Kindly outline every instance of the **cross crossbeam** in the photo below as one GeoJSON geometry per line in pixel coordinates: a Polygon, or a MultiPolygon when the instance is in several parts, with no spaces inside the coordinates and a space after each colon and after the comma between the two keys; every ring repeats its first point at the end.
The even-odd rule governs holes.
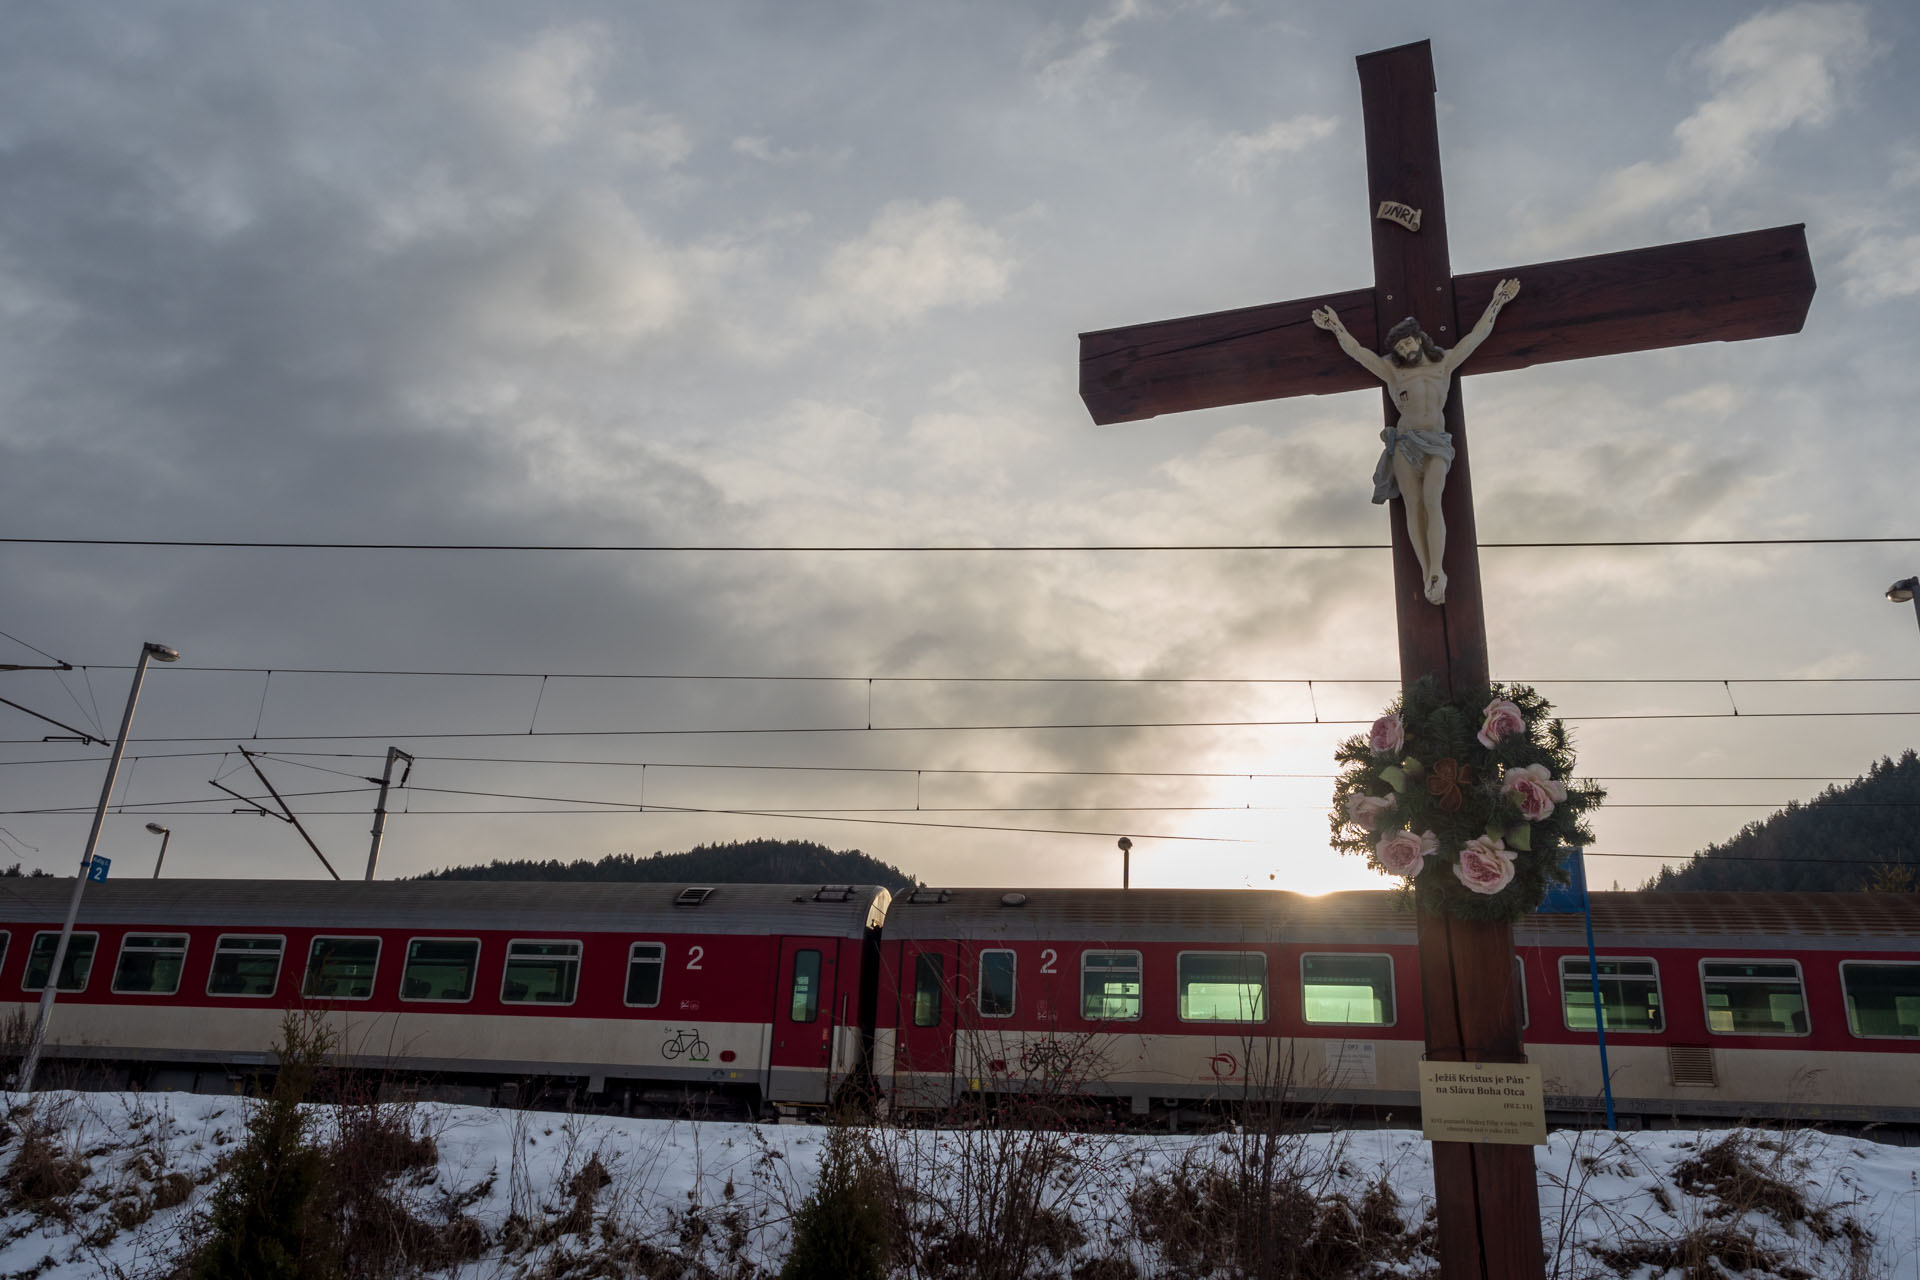
{"type": "MultiPolygon", "coordinates": [[[[1579,358],[1796,333],[1804,324],[1815,283],[1802,225],[1793,226],[1456,276],[1452,279],[1458,313],[1471,316],[1482,312],[1500,278],[1520,278],[1526,287],[1462,372],[1478,375],[1579,358]]],[[[1320,305],[1333,305],[1361,344],[1377,350],[1383,345],[1374,325],[1374,288],[1080,334],[1080,393],[1095,422],[1104,425],[1249,402],[1365,389],[1378,385],[1313,327],[1308,316],[1320,305]]],[[[1435,340],[1447,347],[1451,335],[1435,333],[1435,340]]]]}

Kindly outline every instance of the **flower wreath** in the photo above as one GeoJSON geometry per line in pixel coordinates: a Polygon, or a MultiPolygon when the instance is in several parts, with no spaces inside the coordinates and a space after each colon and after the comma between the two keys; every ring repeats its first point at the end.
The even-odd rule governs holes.
{"type": "Polygon", "coordinates": [[[1572,783],[1574,755],[1566,729],[1535,690],[1522,685],[1495,686],[1444,700],[1429,677],[1409,688],[1366,734],[1346,741],[1335,752],[1342,769],[1334,789],[1333,844],[1390,874],[1405,877],[1431,910],[1469,920],[1514,921],[1538,906],[1550,882],[1566,882],[1562,851],[1594,840],[1582,815],[1598,805],[1605,793],[1591,782],[1572,783]]]}

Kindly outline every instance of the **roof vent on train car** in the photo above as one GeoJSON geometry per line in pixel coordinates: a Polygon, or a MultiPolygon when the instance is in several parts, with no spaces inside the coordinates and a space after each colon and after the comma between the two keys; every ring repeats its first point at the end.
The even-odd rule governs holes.
{"type": "Polygon", "coordinates": [[[820,887],[813,896],[815,902],[849,902],[856,896],[856,886],[849,884],[847,885],[828,885],[820,887]]]}
{"type": "Polygon", "coordinates": [[[675,907],[700,907],[715,891],[715,887],[690,887],[680,891],[674,901],[675,907]]]}
{"type": "Polygon", "coordinates": [[[1024,893],[1016,892],[1010,892],[1002,895],[1000,901],[1002,906],[1012,908],[1025,906],[1028,900],[1024,893]]]}
{"type": "Polygon", "coordinates": [[[904,900],[910,904],[938,904],[950,902],[952,895],[951,889],[918,886],[904,900]]]}

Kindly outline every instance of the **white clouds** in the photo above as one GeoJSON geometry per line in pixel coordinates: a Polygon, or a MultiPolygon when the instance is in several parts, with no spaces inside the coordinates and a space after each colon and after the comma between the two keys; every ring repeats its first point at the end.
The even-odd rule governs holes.
{"type": "Polygon", "coordinates": [[[864,235],[833,248],[821,271],[826,291],[807,301],[805,309],[815,326],[846,319],[872,325],[906,321],[942,306],[978,306],[998,300],[1008,291],[1014,271],[1014,260],[1002,235],[978,222],[958,199],[948,197],[929,203],[896,200],[881,208],[864,235]]]}
{"type": "Polygon", "coordinates": [[[581,128],[598,101],[598,83],[606,62],[605,33],[590,24],[544,30],[523,47],[506,52],[485,71],[480,87],[483,100],[493,107],[502,126],[535,144],[550,145],[567,140],[581,128]]]}
{"type": "Polygon", "coordinates": [[[1920,147],[1904,144],[1894,148],[1891,183],[1896,190],[1907,190],[1920,185],[1920,147]]]}
{"type": "Polygon", "coordinates": [[[851,148],[844,146],[830,148],[819,146],[799,148],[776,144],[768,137],[756,135],[746,135],[734,138],[730,148],[736,153],[768,165],[779,167],[818,165],[833,169],[840,169],[852,155],[851,148]]]}
{"type": "Polygon", "coordinates": [[[1211,164],[1226,174],[1230,183],[1237,189],[1246,190],[1256,172],[1273,167],[1282,157],[1294,154],[1332,135],[1339,125],[1338,118],[1301,114],[1274,123],[1258,133],[1232,134],[1216,145],[1210,158],[1211,164]]]}
{"type": "Polygon", "coordinates": [[[617,196],[605,190],[572,194],[544,210],[498,253],[474,300],[475,316],[485,330],[508,341],[536,345],[569,340],[597,344],[619,344],[663,332],[679,318],[688,303],[687,262],[652,235],[617,196]]]}
{"type": "Polygon", "coordinates": [[[1856,4],[1803,4],[1762,13],[1740,24],[1698,58],[1713,93],[1673,129],[1673,152],[1663,160],[1638,162],[1608,176],[1586,208],[1556,226],[1537,230],[1535,240],[1548,245],[1587,241],[1628,222],[1711,194],[1715,189],[1747,178],[1759,164],[1769,143],[1790,129],[1828,124],[1852,80],[1874,52],[1863,7],[1856,4]]]}
{"type": "Polygon", "coordinates": [[[1080,97],[1094,78],[1105,71],[1106,64],[1117,43],[1114,33],[1117,28],[1151,12],[1146,0],[1113,0],[1106,9],[1089,17],[1070,38],[1054,33],[1052,55],[1041,64],[1036,76],[1043,93],[1049,96],[1071,99],[1080,97]]]}
{"type": "Polygon", "coordinates": [[[466,96],[501,138],[538,150],[570,145],[591,147],[614,163],[674,166],[686,159],[693,147],[686,128],[672,116],[636,103],[607,102],[604,91],[613,47],[606,31],[595,23],[548,27],[522,45],[502,52],[466,80],[466,96]]]}
{"type": "Polygon", "coordinates": [[[1872,304],[1920,294],[1920,235],[1873,234],[1863,238],[1847,253],[1840,266],[1846,277],[1845,289],[1849,298],[1855,302],[1872,304]]]}

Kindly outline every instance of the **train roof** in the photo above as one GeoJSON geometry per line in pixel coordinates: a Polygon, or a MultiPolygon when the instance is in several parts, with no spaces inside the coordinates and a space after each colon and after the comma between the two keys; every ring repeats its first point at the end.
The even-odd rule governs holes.
{"type": "MultiPolygon", "coordinates": [[[[922,888],[895,898],[886,916],[889,938],[1057,939],[1102,942],[1147,941],[1270,942],[1306,939],[1333,944],[1412,944],[1418,924],[1408,895],[1393,891],[1356,891],[1313,896],[1278,890],[922,888]]],[[[1722,948],[1750,943],[1779,948],[1786,937],[1797,947],[1920,950],[1920,895],[1852,893],[1607,892],[1591,894],[1596,936],[1602,943],[1629,938],[1641,945],[1722,948]]],[[[1584,945],[1583,917],[1534,914],[1515,925],[1515,942],[1524,945],[1584,945]]]]}
{"type": "MultiPolygon", "coordinates": [[[[205,925],[258,929],[263,927],[537,931],[541,932],[602,931],[858,937],[884,918],[891,892],[880,886],[433,880],[379,882],[210,879],[126,880],[88,886],[81,908],[81,925],[205,925]]],[[[0,879],[0,921],[59,924],[64,918],[75,882],[70,878],[0,879]]]]}

